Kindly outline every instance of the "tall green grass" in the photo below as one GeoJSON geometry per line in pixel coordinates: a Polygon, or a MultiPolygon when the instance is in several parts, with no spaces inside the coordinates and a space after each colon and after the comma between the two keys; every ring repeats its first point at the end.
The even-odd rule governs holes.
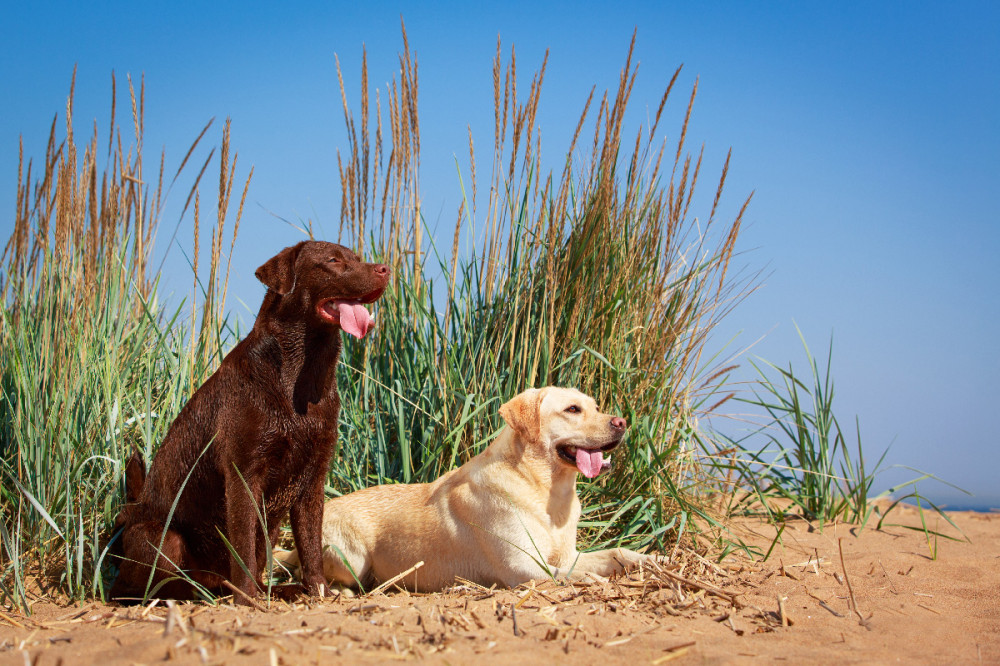
{"type": "MultiPolygon", "coordinates": [[[[697,222],[692,211],[703,155],[687,153],[686,134],[697,86],[690,91],[676,142],[661,144],[659,124],[680,72],[670,80],[648,127],[630,127],[625,117],[636,75],[630,47],[616,90],[588,99],[561,167],[545,171],[537,122],[545,62],[523,91],[512,54],[506,61],[498,48],[493,70],[495,125],[485,184],[470,140],[468,163],[459,166],[455,187],[462,197],[450,249],[438,247],[420,211],[420,129],[417,70],[404,35],[399,74],[370,107],[365,66],[357,117],[342,86],[349,145],[338,159],[343,190],[341,240],[393,267],[393,281],[377,306],[378,328],[364,343],[346,342],[339,377],[342,404],[340,445],[327,487],[332,495],[377,483],[427,481],[472,457],[500,430],[497,407],[524,388],[549,384],[577,386],[631,422],[630,435],[613,472],[583,486],[585,541],[593,546],[619,544],[668,546],[695,520],[712,520],[699,495],[710,472],[687,455],[700,440],[697,414],[721,377],[704,351],[708,333],[744,291],[727,273],[744,213],[724,223],[716,215],[729,163],[727,156],[708,212],[697,222]]],[[[130,84],[132,146],[115,123],[115,90],[108,136],[78,148],[73,132],[71,91],[63,138],[53,124],[47,153],[36,177],[30,162],[19,179],[15,228],[3,258],[0,454],[0,601],[25,608],[38,596],[101,597],[108,568],[105,534],[120,505],[123,464],[134,446],[150,459],[175,415],[236,339],[224,316],[228,277],[224,237],[232,254],[242,206],[229,216],[236,158],[230,159],[228,122],[222,136],[213,240],[207,258],[199,258],[200,180],[216,156],[213,149],[191,181],[183,209],[193,217],[194,289],[186,303],[160,304],[151,253],[166,194],[177,183],[208,128],[193,142],[175,175],[143,172],[143,97],[130,84]]]]}
{"type": "Polygon", "coordinates": [[[822,367],[798,330],[808,367],[808,375],[797,373],[791,364],[783,368],[767,361],[752,364],[758,375],[749,397],[737,398],[765,416],[762,425],[737,439],[717,433],[716,438],[729,444],[727,452],[737,454],[714,461],[718,471],[727,467],[737,478],[730,479],[737,491],[729,497],[728,513],[764,513],[775,523],[793,514],[817,523],[822,531],[826,522],[843,521],[865,528],[874,516],[879,516],[877,527],[881,528],[889,514],[901,501],[915,500],[919,509],[924,533],[950,539],[954,537],[927,530],[921,502],[961,532],[943,509],[922,497],[917,489],[917,483],[932,479],[966,492],[930,474],[909,468],[919,476],[875,493],[877,477],[886,470],[887,447],[872,465],[866,458],[859,420],[855,418],[852,429],[842,428],[834,410],[835,388],[832,373],[833,341],[831,337],[826,360],[822,367]],[[881,506],[874,501],[890,499],[894,500],[881,506]]]}
{"type": "Polygon", "coordinates": [[[678,514],[701,513],[689,484],[699,484],[699,473],[680,452],[693,446],[703,386],[718,380],[706,374],[706,336],[740,292],[726,276],[743,213],[723,224],[715,216],[728,168],[728,156],[715,189],[712,209],[698,223],[689,210],[701,172],[702,156],[686,154],[686,132],[697,86],[687,95],[685,119],[670,147],[659,141],[659,123],[679,75],[675,71],[648,126],[625,138],[625,118],[636,73],[630,48],[616,89],[587,101],[572,136],[569,152],[558,170],[545,172],[537,118],[546,63],[531,77],[527,94],[519,88],[514,53],[505,61],[498,43],[493,69],[494,140],[485,187],[470,135],[468,163],[458,168],[462,194],[450,250],[438,247],[424,224],[419,197],[420,135],[417,68],[407,48],[400,57],[400,74],[371,113],[366,66],[362,65],[359,115],[355,116],[340,77],[349,146],[341,156],[342,233],[349,243],[392,266],[392,283],[378,305],[378,335],[362,344],[348,343],[340,385],[343,406],[340,452],[333,467],[334,491],[345,492],[376,483],[429,481],[479,452],[502,426],[496,408],[527,387],[550,385],[576,386],[631,423],[628,444],[616,454],[616,471],[581,487],[585,509],[585,539],[593,544],[664,545],[678,514]]]}
{"type": "MultiPolygon", "coordinates": [[[[103,594],[105,562],[105,534],[120,505],[123,464],[135,447],[150,459],[175,414],[218,363],[228,339],[224,317],[225,277],[221,251],[235,156],[230,163],[228,122],[222,136],[218,218],[209,255],[209,275],[204,280],[194,271],[196,290],[189,303],[167,310],[156,300],[157,276],[151,274],[152,247],[165,193],[178,177],[165,184],[163,168],[147,177],[142,157],[143,89],[135,93],[130,80],[131,122],[123,128],[115,125],[115,92],[106,144],[100,144],[97,130],[83,147],[75,143],[72,89],[61,139],[53,122],[44,163],[37,169],[21,160],[14,230],[3,255],[2,307],[0,313],[0,526],[0,600],[24,607],[37,594],[56,594],[79,598],[103,594]],[[122,133],[134,131],[134,145],[126,149],[122,133]]],[[[190,192],[196,237],[200,218],[199,175],[190,192]]],[[[198,144],[199,136],[182,162],[181,170],[198,144]]]]}

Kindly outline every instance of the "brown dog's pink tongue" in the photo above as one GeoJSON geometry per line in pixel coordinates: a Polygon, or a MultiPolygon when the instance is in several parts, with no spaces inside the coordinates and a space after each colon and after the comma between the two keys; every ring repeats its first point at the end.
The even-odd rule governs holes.
{"type": "Polygon", "coordinates": [[[601,451],[588,451],[581,448],[577,448],[576,453],[576,461],[578,469],[582,473],[588,478],[596,478],[601,472],[603,461],[603,456],[601,451]]]}
{"type": "Polygon", "coordinates": [[[337,302],[341,329],[359,339],[363,338],[372,327],[373,320],[370,314],[364,306],[360,304],[343,301],[337,302]]]}

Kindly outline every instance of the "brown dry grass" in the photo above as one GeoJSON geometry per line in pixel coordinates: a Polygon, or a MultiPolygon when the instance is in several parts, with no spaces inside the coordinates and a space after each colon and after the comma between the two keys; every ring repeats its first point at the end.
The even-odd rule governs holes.
{"type": "MultiPolygon", "coordinates": [[[[404,32],[398,74],[382,91],[376,90],[373,112],[366,57],[362,59],[358,114],[354,112],[338,65],[348,147],[337,156],[343,196],[340,231],[347,242],[391,265],[394,279],[380,310],[379,335],[346,362],[357,370],[359,410],[371,418],[357,420],[358,429],[394,430],[387,421],[407,419],[431,444],[413,445],[398,464],[425,481],[474,455],[498,425],[491,409],[479,423],[465,425],[469,396],[506,399],[529,386],[574,385],[644,428],[631,434],[639,449],[602,491],[602,500],[624,502],[639,497],[658,497],[647,521],[666,522],[671,512],[692,507],[705,470],[685,456],[699,436],[696,415],[706,407],[729,371],[706,361],[705,346],[712,328],[755,286],[753,280],[730,280],[729,270],[749,196],[731,221],[721,222],[718,213],[730,161],[726,156],[706,220],[692,216],[697,186],[703,180],[704,150],[688,153],[688,127],[698,87],[692,86],[675,144],[668,145],[659,126],[682,70],[675,70],[649,125],[634,127],[627,113],[637,73],[632,37],[616,87],[599,95],[592,89],[574,129],[565,160],[550,172],[543,161],[539,115],[548,54],[524,87],[515,50],[505,53],[499,39],[492,68],[494,133],[486,177],[469,127],[468,162],[460,175],[462,191],[448,256],[441,257],[426,235],[420,200],[420,133],[417,65],[404,32]],[[444,300],[426,285],[444,278],[444,300]]],[[[368,464],[364,471],[381,483],[390,464],[368,464]]],[[[411,440],[405,432],[390,432],[387,439],[411,440]]],[[[595,517],[598,522],[610,519],[613,509],[595,517]]]]}
{"type": "MultiPolygon", "coordinates": [[[[66,319],[53,319],[55,326],[86,327],[88,323],[76,315],[95,311],[95,305],[113,299],[115,294],[130,292],[136,317],[142,317],[159,270],[151,266],[154,240],[163,212],[164,201],[213,122],[207,123],[189,149],[169,183],[164,187],[165,150],[161,154],[154,180],[148,182],[143,159],[145,80],[140,81],[138,94],[131,78],[127,76],[134,145],[123,141],[120,127],[116,126],[117,85],[112,75],[110,119],[104,169],[100,166],[99,133],[96,123],[81,156],[74,129],[74,112],[75,68],[65,113],[65,138],[57,144],[57,118],[52,121],[41,173],[35,175],[33,162],[24,163],[23,138],[20,144],[15,224],[0,261],[6,269],[0,279],[0,298],[17,299],[37,288],[40,280],[48,281],[56,302],[48,304],[64,312],[66,319]],[[101,265],[119,265],[121,270],[98,270],[101,265]]],[[[197,347],[202,358],[191,358],[192,367],[207,368],[209,359],[218,357],[221,341],[209,334],[220,329],[223,320],[232,254],[253,169],[245,181],[229,242],[229,253],[223,265],[222,249],[237,159],[234,153],[230,162],[230,120],[226,121],[222,135],[216,224],[212,228],[206,275],[199,276],[200,216],[199,184],[216,151],[211,149],[189,191],[180,218],[194,201],[193,256],[194,289],[191,298],[191,339],[205,341],[197,347]],[[197,304],[199,294],[203,296],[200,319],[197,304]]],[[[52,353],[65,356],[70,350],[59,350],[57,344],[52,353]]],[[[205,376],[192,376],[199,385],[205,376]]]]}

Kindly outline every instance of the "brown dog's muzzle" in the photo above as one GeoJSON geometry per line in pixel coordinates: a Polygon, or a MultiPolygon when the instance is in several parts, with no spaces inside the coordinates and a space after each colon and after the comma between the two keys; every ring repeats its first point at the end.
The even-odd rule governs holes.
{"type": "Polygon", "coordinates": [[[374,302],[383,294],[388,282],[389,268],[383,264],[368,264],[375,277],[373,281],[382,283],[378,287],[355,299],[341,299],[335,298],[325,299],[318,304],[317,311],[320,317],[332,324],[336,325],[349,334],[359,339],[363,338],[374,326],[374,319],[370,313],[364,305],[374,302]]]}

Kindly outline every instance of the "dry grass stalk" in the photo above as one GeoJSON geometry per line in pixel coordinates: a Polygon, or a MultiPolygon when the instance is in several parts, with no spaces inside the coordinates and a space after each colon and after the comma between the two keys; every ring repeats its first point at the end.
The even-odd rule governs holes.
{"type": "Polygon", "coordinates": [[[851,609],[857,615],[860,625],[870,630],[870,624],[871,616],[865,618],[860,611],[856,600],[851,582],[844,563],[843,548],[842,544],[843,538],[838,538],[838,546],[841,565],[845,584],[848,589],[851,609]]]}
{"type": "Polygon", "coordinates": [[[777,596],[778,614],[781,624],[781,626],[786,627],[790,626],[791,623],[790,618],[787,616],[785,608],[784,599],[780,594],[777,596]]]}
{"type": "Polygon", "coordinates": [[[420,568],[424,566],[424,562],[421,560],[406,570],[387,580],[371,591],[369,594],[374,595],[382,592],[406,577],[420,568]]]}
{"type": "MultiPolygon", "coordinates": [[[[63,566],[63,582],[78,596],[84,584],[100,581],[92,572],[94,553],[101,553],[100,534],[110,488],[114,449],[154,417],[161,388],[153,372],[175,362],[172,348],[167,363],[156,367],[155,349],[175,332],[161,330],[163,314],[152,300],[156,276],[151,266],[155,234],[163,208],[165,158],[162,152],[154,177],[149,177],[143,166],[144,84],[128,86],[133,121],[123,127],[136,133],[129,143],[116,121],[115,79],[112,75],[112,107],[105,169],[97,167],[99,128],[95,125],[90,140],[79,144],[73,121],[75,72],[66,106],[64,138],[57,138],[58,118],[52,122],[42,166],[25,161],[21,144],[14,228],[2,254],[4,322],[0,335],[5,350],[17,350],[17,355],[4,355],[5,406],[13,417],[4,421],[4,442],[11,442],[3,466],[24,488],[0,496],[0,518],[17,528],[9,538],[5,533],[0,559],[16,552],[18,574],[6,568],[0,583],[0,597],[15,589],[22,604],[26,582],[20,570],[29,563],[46,571],[63,566]],[[119,368],[116,345],[125,340],[134,343],[141,362],[119,368]],[[24,513],[28,494],[45,509],[33,515],[24,513]],[[137,340],[148,332],[152,339],[137,340]]],[[[196,282],[205,295],[200,327],[193,311],[188,345],[179,344],[178,364],[198,368],[200,379],[191,380],[190,390],[209,374],[224,342],[221,332],[226,288],[222,285],[222,240],[236,164],[235,156],[221,165],[217,223],[211,248],[208,285],[196,282]]],[[[200,204],[196,187],[210,160],[210,154],[188,197],[195,200],[195,264],[197,268],[200,204]]],[[[183,159],[182,168],[205,133],[204,129],[183,159]]],[[[229,123],[223,135],[223,151],[228,158],[229,123]]],[[[231,253],[242,209],[242,199],[229,249],[231,253]]]]}
{"type": "MultiPolygon", "coordinates": [[[[398,75],[386,88],[389,132],[383,138],[381,105],[377,105],[378,130],[370,136],[366,58],[362,63],[361,119],[352,117],[343,77],[338,69],[349,148],[338,160],[343,200],[341,230],[355,246],[390,264],[403,310],[380,307],[380,333],[424,319],[424,308],[443,312],[443,321],[426,334],[438,365],[419,377],[450,395],[461,387],[462,396],[508,396],[527,386],[568,382],[594,395],[599,403],[635,413],[643,405],[657,405],[663,414],[647,434],[656,455],[679,448],[694,430],[696,406],[725,372],[700,376],[704,344],[711,329],[745,293],[726,278],[747,203],[733,222],[720,229],[716,217],[730,162],[724,164],[708,223],[697,224],[688,217],[703,164],[703,146],[696,158],[684,149],[698,84],[692,85],[672,164],[662,165],[667,143],[656,136],[665,107],[682,70],[675,70],[648,129],[639,128],[625,141],[627,109],[637,76],[634,35],[615,89],[602,94],[593,116],[595,89],[591,90],[572,135],[570,152],[556,173],[543,173],[538,117],[548,53],[524,93],[518,90],[517,58],[513,48],[506,58],[499,39],[492,69],[494,134],[488,187],[480,187],[474,143],[469,128],[470,199],[464,189],[444,275],[448,303],[436,309],[425,288],[424,245],[419,192],[420,151],[416,61],[405,38],[398,75]],[[458,338],[473,321],[481,340],[468,355],[450,359],[448,349],[465,351],[458,338]],[[463,237],[474,243],[473,259],[458,256],[463,237]],[[498,387],[497,368],[507,379],[498,387]],[[485,206],[477,205],[481,188],[485,206]],[[454,302],[460,291],[466,302],[454,302]]],[[[620,498],[668,495],[663,477],[625,468],[604,490],[620,498]]],[[[475,452],[491,423],[466,428],[452,460],[459,464],[475,452]]],[[[445,434],[457,428],[466,404],[461,396],[440,412],[439,424],[445,434]]],[[[691,459],[683,459],[668,473],[676,478],[697,472],[691,459]]],[[[379,339],[366,346],[364,359],[376,353],[379,339]]]]}
{"type": "Polygon", "coordinates": [[[255,599],[235,586],[227,580],[223,580],[223,585],[235,594],[240,596],[258,611],[266,612],[267,609],[255,599]]]}

